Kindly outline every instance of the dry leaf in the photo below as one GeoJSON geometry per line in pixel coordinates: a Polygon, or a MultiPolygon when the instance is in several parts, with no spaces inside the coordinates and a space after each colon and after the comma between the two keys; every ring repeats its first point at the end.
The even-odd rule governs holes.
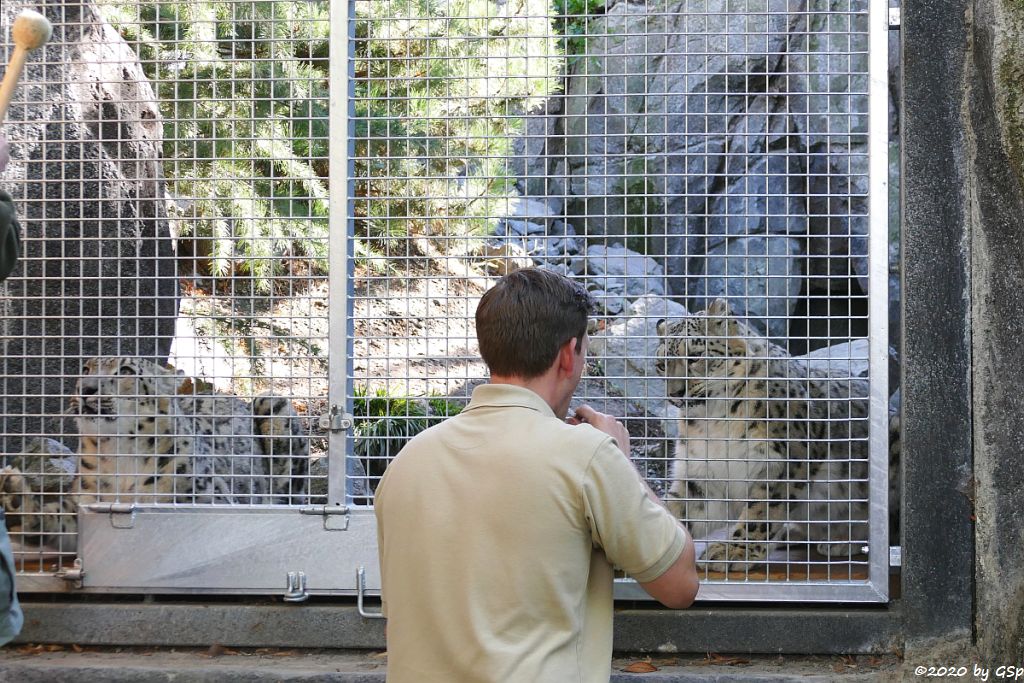
{"type": "Polygon", "coordinates": [[[622,669],[622,671],[630,673],[649,673],[658,671],[658,668],[649,662],[645,661],[637,661],[622,669]]]}
{"type": "Polygon", "coordinates": [[[737,657],[728,657],[714,653],[708,653],[703,661],[694,663],[698,665],[724,665],[733,666],[737,665],[748,664],[751,660],[737,657]]]}
{"type": "Polygon", "coordinates": [[[77,644],[72,644],[71,646],[74,652],[79,653],[80,653],[84,652],[84,648],[77,644]]]}
{"type": "Polygon", "coordinates": [[[63,645],[57,644],[48,644],[44,646],[45,652],[55,652],[62,651],[65,649],[63,645]]]}
{"type": "Polygon", "coordinates": [[[205,656],[212,657],[217,657],[223,655],[225,651],[225,647],[221,644],[217,643],[213,643],[204,654],[205,656]]]}

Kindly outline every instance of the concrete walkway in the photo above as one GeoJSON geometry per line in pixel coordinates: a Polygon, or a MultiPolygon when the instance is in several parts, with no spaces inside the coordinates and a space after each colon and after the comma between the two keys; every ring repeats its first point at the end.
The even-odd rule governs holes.
{"type": "MultiPolygon", "coordinates": [[[[387,656],[381,651],[337,651],[258,648],[237,649],[215,646],[209,649],[111,648],[46,645],[10,645],[0,650],[0,681],[24,683],[86,683],[93,681],[116,683],[164,683],[168,682],[227,683],[268,683],[274,681],[313,683],[384,683],[387,656]]],[[[674,657],[655,657],[617,658],[613,663],[613,683],[672,683],[761,683],[850,681],[900,681],[900,662],[894,657],[802,657],[798,656],[772,657],[679,655],[674,657]]]]}

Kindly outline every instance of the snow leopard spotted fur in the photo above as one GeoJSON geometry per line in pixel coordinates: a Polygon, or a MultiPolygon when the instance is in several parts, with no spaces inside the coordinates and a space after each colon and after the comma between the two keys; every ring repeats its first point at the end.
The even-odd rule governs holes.
{"type": "Polygon", "coordinates": [[[301,504],[305,502],[309,467],[307,436],[288,399],[266,395],[255,396],[251,406],[235,396],[192,393],[190,381],[181,373],[140,357],[101,357],[88,360],[70,402],[70,413],[76,420],[80,440],[73,482],[57,482],[63,493],[52,490],[54,479],[45,470],[57,468],[52,457],[41,465],[26,466],[26,456],[9,460],[0,472],[0,498],[12,536],[22,534],[23,541],[51,544],[60,536],[65,550],[77,529],[74,513],[78,506],[96,502],[262,504],[301,504]],[[40,485],[47,478],[51,486],[40,485]]]}
{"type": "MultiPolygon", "coordinates": [[[[743,570],[765,563],[771,549],[778,544],[807,543],[825,557],[846,557],[860,552],[868,537],[868,380],[857,378],[835,378],[796,359],[731,315],[725,300],[715,300],[705,313],[658,324],[657,371],[666,378],[668,399],[680,409],[680,433],[673,456],[668,508],[688,525],[695,538],[704,538],[726,529],[726,536],[707,545],[701,561],[712,571],[743,570]]],[[[898,473],[898,423],[890,423],[890,437],[895,439],[890,450],[890,507],[897,503],[895,479],[898,473]]]]}

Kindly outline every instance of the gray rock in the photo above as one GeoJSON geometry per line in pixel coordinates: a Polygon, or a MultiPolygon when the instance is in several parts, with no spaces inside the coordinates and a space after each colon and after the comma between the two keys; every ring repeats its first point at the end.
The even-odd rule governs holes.
{"type": "Polygon", "coordinates": [[[573,278],[577,275],[572,272],[569,266],[565,263],[539,262],[537,266],[560,274],[569,278],[573,278]]]}
{"type": "Polygon", "coordinates": [[[707,149],[708,141],[727,133],[736,110],[736,94],[768,89],[765,74],[774,73],[784,53],[792,15],[752,9],[749,13],[725,0],[680,0],[657,6],[636,2],[615,2],[603,17],[591,22],[588,51],[603,58],[583,60],[568,80],[565,102],[565,150],[568,160],[568,194],[574,196],[566,209],[579,229],[582,224],[589,235],[638,234],[630,228],[630,216],[644,216],[643,226],[648,233],[665,234],[666,207],[670,198],[684,196],[687,173],[697,161],[702,176],[715,173],[724,159],[715,156],[708,164],[693,152],[707,149]],[[758,48],[751,50],[749,36],[757,36],[758,48]]]}
{"type": "MultiPolygon", "coordinates": [[[[805,361],[810,365],[825,370],[832,376],[848,378],[855,377],[870,377],[870,341],[862,338],[817,349],[796,358],[805,361]]],[[[889,346],[886,370],[890,393],[898,391],[899,383],[899,360],[898,353],[894,347],[889,346]]]]}
{"type": "Polygon", "coordinates": [[[784,339],[788,333],[788,317],[792,312],[803,281],[803,257],[800,240],[779,236],[736,237],[710,249],[707,256],[694,258],[698,263],[692,268],[696,275],[692,278],[689,290],[693,297],[694,310],[705,310],[713,298],[726,298],[735,314],[744,318],[759,331],[775,339],[784,339]]]}
{"type": "Polygon", "coordinates": [[[500,221],[496,227],[494,234],[498,236],[523,237],[529,235],[544,235],[549,231],[546,224],[519,219],[505,218],[500,221]]]}
{"type": "Polygon", "coordinates": [[[573,270],[587,274],[589,286],[631,298],[635,298],[649,293],[656,294],[664,294],[664,269],[653,259],[621,246],[607,246],[596,244],[588,248],[585,255],[573,260],[573,270]]]}
{"type": "Polygon", "coordinates": [[[566,216],[592,242],[617,237],[644,242],[643,252],[661,255],[669,292],[685,300],[704,297],[691,287],[707,274],[701,259],[731,239],[764,235],[807,236],[799,253],[809,257],[800,274],[802,287],[782,287],[785,296],[804,290],[851,294],[857,284],[866,292],[867,258],[867,81],[866,0],[798,0],[783,11],[764,12],[763,3],[740,0],[670,0],[666,6],[626,0],[612,4],[588,26],[590,58],[578,61],[567,78],[566,94],[541,114],[543,120],[527,124],[529,139],[523,145],[545,159],[534,166],[549,176],[556,158],[567,159],[566,216]]]}
{"type": "Polygon", "coordinates": [[[547,223],[562,215],[565,210],[561,198],[555,197],[518,196],[508,200],[508,210],[507,215],[525,219],[532,222],[540,222],[547,223]]]}
{"type": "Polygon", "coordinates": [[[572,225],[563,220],[559,220],[552,222],[549,234],[560,236],[573,236],[577,235],[576,231],[572,225]]]}
{"type": "MultiPolygon", "coordinates": [[[[590,355],[602,363],[606,381],[617,390],[618,395],[644,404],[649,415],[664,418],[671,418],[670,404],[664,400],[666,392],[665,380],[659,375],[655,367],[655,351],[660,342],[657,332],[657,321],[678,319],[688,315],[685,307],[666,297],[647,295],[639,298],[628,306],[621,317],[611,322],[602,332],[591,336],[590,355]]],[[[666,419],[665,432],[667,436],[678,435],[678,426],[674,419],[666,419]]]]}
{"type": "Polygon", "coordinates": [[[567,190],[567,176],[565,160],[565,138],[559,134],[564,98],[556,96],[547,99],[544,104],[533,111],[526,118],[526,128],[523,135],[516,139],[513,146],[513,155],[509,160],[511,174],[518,177],[517,188],[522,195],[530,197],[565,197],[567,190]]]}
{"type": "Polygon", "coordinates": [[[525,250],[536,259],[557,260],[564,261],[579,253],[579,243],[574,237],[562,238],[554,236],[527,238],[524,243],[525,250]]]}
{"type": "Polygon", "coordinates": [[[796,359],[805,361],[810,366],[826,371],[832,376],[845,378],[862,377],[868,376],[869,366],[869,341],[865,339],[857,339],[849,342],[817,349],[796,359]]]}
{"type": "Polygon", "coordinates": [[[731,172],[726,192],[711,201],[706,224],[707,248],[718,246],[730,237],[770,234],[777,235],[796,235],[807,234],[808,220],[799,185],[802,171],[790,157],[779,154],[769,154],[761,157],[730,157],[729,164],[731,172]]]}
{"type": "MultiPolygon", "coordinates": [[[[6,281],[6,298],[0,300],[0,334],[6,340],[0,373],[6,380],[0,400],[0,414],[20,417],[15,428],[18,433],[62,433],[63,399],[72,392],[83,359],[102,354],[140,355],[165,361],[174,333],[178,294],[176,265],[167,218],[161,164],[163,130],[155,96],[132,49],[99,15],[93,2],[43,6],[54,25],[54,37],[42,51],[33,54],[8,114],[7,133],[13,155],[3,185],[15,198],[23,232],[23,257],[14,277],[6,281]]],[[[20,6],[4,2],[0,14],[3,25],[9,27],[20,6]]],[[[20,437],[8,436],[2,448],[6,453],[21,450],[20,437]]]]}
{"type": "Polygon", "coordinates": [[[608,316],[615,316],[622,312],[626,304],[626,302],[620,293],[608,292],[599,288],[594,288],[588,287],[588,291],[593,298],[598,309],[608,316]]]}

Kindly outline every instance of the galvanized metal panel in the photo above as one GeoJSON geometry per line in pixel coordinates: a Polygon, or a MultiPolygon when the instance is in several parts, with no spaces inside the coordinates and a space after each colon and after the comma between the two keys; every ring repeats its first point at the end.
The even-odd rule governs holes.
{"type": "Polygon", "coordinates": [[[355,594],[357,570],[365,567],[367,587],[379,590],[374,519],[371,511],[353,511],[349,516],[302,514],[297,510],[255,509],[237,511],[223,508],[203,509],[141,508],[130,514],[81,511],[81,555],[84,572],[82,583],[84,589],[120,592],[160,592],[285,593],[288,572],[304,572],[310,594],[355,594]]]}

